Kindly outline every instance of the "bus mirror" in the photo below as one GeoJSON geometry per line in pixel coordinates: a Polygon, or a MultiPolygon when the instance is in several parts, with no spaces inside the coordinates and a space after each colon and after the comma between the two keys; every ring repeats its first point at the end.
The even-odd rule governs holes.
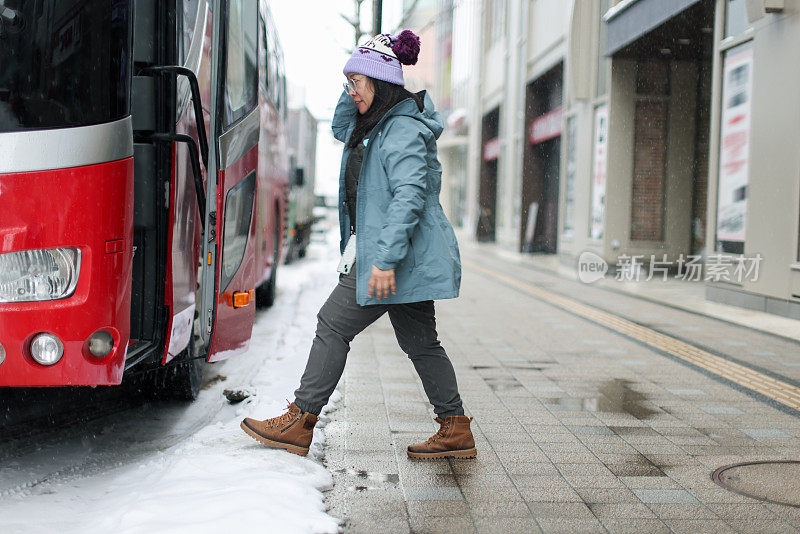
{"type": "Polygon", "coordinates": [[[298,187],[302,187],[304,184],[304,169],[302,168],[297,168],[295,169],[294,178],[294,185],[298,187]]]}

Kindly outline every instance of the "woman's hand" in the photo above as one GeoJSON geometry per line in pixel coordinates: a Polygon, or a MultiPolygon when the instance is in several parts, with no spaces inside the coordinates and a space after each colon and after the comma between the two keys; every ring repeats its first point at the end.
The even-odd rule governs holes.
{"type": "Polygon", "coordinates": [[[368,282],[368,296],[372,297],[374,291],[376,298],[380,300],[383,298],[387,298],[392,294],[396,294],[395,274],[394,269],[382,270],[373,265],[372,268],[371,276],[368,282]]]}

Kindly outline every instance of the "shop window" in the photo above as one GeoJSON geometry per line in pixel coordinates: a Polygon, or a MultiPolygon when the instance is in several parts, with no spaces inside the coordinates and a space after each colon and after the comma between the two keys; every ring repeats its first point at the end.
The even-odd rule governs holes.
{"type": "Polygon", "coordinates": [[[717,212],[716,251],[740,254],[744,252],[747,203],[747,189],[749,178],[750,131],[752,87],[752,69],[753,57],[752,42],[748,42],[724,51],[723,58],[722,91],[720,120],[719,161],[717,196],[717,212]]]}
{"type": "Polygon", "coordinates": [[[746,0],[728,0],[726,4],[724,29],[725,27],[725,38],[738,36],[750,27],[747,15],[746,0]]]}
{"type": "Polygon", "coordinates": [[[604,233],[605,213],[605,199],[608,143],[608,104],[603,104],[596,107],[594,113],[594,130],[591,189],[590,197],[591,201],[589,237],[593,239],[601,239],[604,233]]]}

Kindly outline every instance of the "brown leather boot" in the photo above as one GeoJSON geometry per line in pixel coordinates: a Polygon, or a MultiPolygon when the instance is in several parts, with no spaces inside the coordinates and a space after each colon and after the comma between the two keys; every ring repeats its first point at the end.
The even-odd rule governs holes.
{"type": "Polygon", "coordinates": [[[439,430],[425,442],[408,446],[407,455],[412,458],[428,459],[433,458],[474,458],[477,453],[473,436],[470,429],[471,417],[459,415],[446,417],[444,421],[437,416],[434,420],[441,425],[439,430]]]}
{"type": "Polygon", "coordinates": [[[317,416],[308,412],[303,412],[292,402],[287,407],[287,412],[280,416],[262,421],[245,417],[240,426],[246,433],[264,445],[275,448],[280,448],[301,456],[306,456],[313,437],[313,429],[318,420],[317,416]]]}

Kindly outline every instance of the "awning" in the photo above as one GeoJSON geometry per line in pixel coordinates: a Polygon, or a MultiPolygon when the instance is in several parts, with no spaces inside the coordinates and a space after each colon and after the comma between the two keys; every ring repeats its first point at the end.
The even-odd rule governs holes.
{"type": "Polygon", "coordinates": [[[607,24],[606,56],[610,56],[691,6],[702,0],[624,0],[607,12],[604,18],[607,24]]]}

